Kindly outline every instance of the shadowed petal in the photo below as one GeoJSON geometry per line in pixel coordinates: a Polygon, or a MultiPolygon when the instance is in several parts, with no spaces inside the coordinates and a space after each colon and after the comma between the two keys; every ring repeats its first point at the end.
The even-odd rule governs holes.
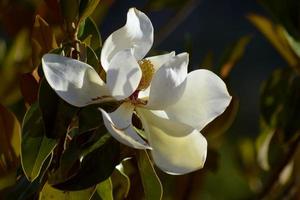
{"type": "Polygon", "coordinates": [[[123,103],[117,110],[111,113],[108,113],[102,109],[99,110],[101,110],[105,126],[114,138],[120,142],[128,146],[138,149],[151,149],[147,143],[140,137],[134,129],[131,121],[134,108],[133,104],[127,103],[123,103]]]}
{"type": "Polygon", "coordinates": [[[58,95],[67,102],[75,106],[80,107],[91,104],[95,102],[91,100],[99,97],[109,96],[110,94],[105,85],[97,73],[92,67],[87,64],[77,60],[54,54],[45,54],[42,58],[42,65],[45,76],[48,82],[58,95]]]}
{"type": "Polygon", "coordinates": [[[200,132],[193,128],[184,124],[172,121],[165,118],[163,111],[150,111],[142,108],[138,108],[138,113],[141,118],[143,124],[146,132],[149,143],[152,148],[151,152],[155,163],[159,168],[168,173],[177,175],[181,174],[185,174],[202,168],[204,164],[206,159],[207,149],[207,141],[200,132]]]}
{"type": "Polygon", "coordinates": [[[130,96],[137,88],[141,79],[142,75],[142,73],[140,67],[135,59],[132,54],[130,49],[126,49],[117,53],[112,60],[109,68],[107,71],[107,86],[111,92],[112,96],[119,100],[124,99],[130,96]]]}

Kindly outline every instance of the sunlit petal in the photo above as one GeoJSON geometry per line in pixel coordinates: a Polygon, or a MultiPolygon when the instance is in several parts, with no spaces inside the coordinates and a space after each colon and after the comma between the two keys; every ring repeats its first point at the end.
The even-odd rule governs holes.
{"type": "Polygon", "coordinates": [[[110,64],[110,66],[107,72],[107,86],[111,92],[112,96],[119,100],[124,99],[131,95],[137,88],[141,79],[142,75],[142,73],[140,67],[135,59],[132,54],[130,49],[126,49],[117,53],[112,60],[110,64]]]}
{"type": "Polygon", "coordinates": [[[111,95],[110,94],[106,87],[104,82],[100,78],[96,71],[92,67],[87,64],[77,60],[69,58],[54,54],[45,54],[42,58],[42,65],[45,76],[48,82],[58,95],[67,102],[75,106],[81,107],[95,102],[92,100],[94,99],[100,98],[111,95]]]}
{"type": "Polygon", "coordinates": [[[108,37],[104,43],[101,54],[101,62],[104,69],[107,70],[112,59],[117,52],[125,49],[132,48],[134,57],[138,60],[142,59],[148,52],[152,46],[153,42],[153,28],[152,24],[150,20],[144,13],[140,11],[135,8],[130,8],[127,14],[127,20],[126,25],[114,32],[108,37]]]}
{"type": "Polygon", "coordinates": [[[156,72],[163,64],[164,64],[169,61],[171,60],[171,58],[175,56],[175,51],[173,51],[171,52],[166,54],[154,56],[145,58],[145,59],[150,61],[153,66],[156,72]]]}
{"type": "Polygon", "coordinates": [[[200,130],[206,126],[210,122],[215,118],[224,112],[224,111],[231,101],[231,97],[228,92],[225,83],[217,75],[212,72],[207,70],[202,69],[200,70],[196,70],[188,74],[186,81],[185,88],[183,93],[180,99],[174,104],[166,108],[165,110],[169,118],[172,120],[178,121],[189,125],[200,130]]]}
{"type": "Polygon", "coordinates": [[[173,174],[185,174],[196,170],[202,168],[204,164],[206,159],[207,149],[207,141],[199,131],[191,127],[184,124],[165,119],[165,117],[161,117],[162,114],[165,115],[161,110],[160,112],[154,111],[150,111],[142,108],[138,108],[138,113],[142,120],[147,136],[149,143],[152,148],[151,152],[155,163],[159,168],[168,173],[173,174]]]}
{"type": "Polygon", "coordinates": [[[181,83],[185,80],[187,74],[188,58],[188,53],[181,53],[171,58],[171,59],[158,69],[159,70],[155,73],[150,86],[150,90],[149,99],[147,107],[153,109],[162,109],[166,107],[175,103],[179,99],[183,92],[184,87],[181,83]]]}
{"type": "Polygon", "coordinates": [[[146,141],[141,138],[134,129],[131,121],[134,108],[134,106],[129,103],[123,103],[118,109],[111,113],[108,113],[102,109],[100,109],[102,113],[104,123],[106,127],[113,137],[120,142],[128,146],[138,149],[150,149],[150,148],[146,141]]]}

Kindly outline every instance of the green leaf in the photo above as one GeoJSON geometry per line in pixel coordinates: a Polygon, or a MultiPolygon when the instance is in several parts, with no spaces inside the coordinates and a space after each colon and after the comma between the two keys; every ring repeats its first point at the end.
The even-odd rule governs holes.
{"type": "Polygon", "coordinates": [[[156,200],[162,199],[163,190],[162,185],[156,173],[148,155],[146,151],[138,151],[137,156],[137,162],[142,182],[144,188],[145,196],[146,199],[149,200],[158,199],[156,200]]]}
{"type": "Polygon", "coordinates": [[[69,165],[69,169],[65,171],[60,167],[49,179],[50,183],[55,187],[59,189],[68,190],[79,190],[87,188],[97,184],[106,179],[111,175],[115,167],[119,162],[119,143],[112,138],[109,134],[103,134],[103,130],[99,129],[90,132],[84,133],[74,137],[71,142],[69,146],[64,153],[61,160],[61,166],[69,165]],[[70,163],[75,163],[71,166],[70,163]],[[92,139],[95,138],[100,137],[97,139],[92,139]]]}
{"type": "Polygon", "coordinates": [[[111,200],[115,199],[113,197],[113,191],[112,182],[110,178],[109,178],[104,181],[103,181],[97,185],[96,189],[96,193],[98,194],[101,199],[106,200],[111,200]]]}
{"type": "Polygon", "coordinates": [[[43,121],[45,126],[45,133],[48,138],[59,138],[65,135],[74,116],[79,109],[75,107],[68,104],[57,96],[57,95],[52,89],[45,79],[43,79],[40,86],[39,91],[39,104],[42,114],[43,121]]]}
{"type": "Polygon", "coordinates": [[[81,34],[79,35],[78,36],[79,40],[86,44],[86,45],[91,47],[96,53],[97,51],[97,56],[99,59],[100,55],[100,49],[102,46],[102,42],[100,33],[97,26],[94,21],[90,18],[86,18],[84,22],[84,27],[82,24],[82,31],[78,32],[81,34]]]}
{"type": "Polygon", "coordinates": [[[44,131],[44,124],[42,118],[41,112],[39,108],[37,103],[34,103],[29,109],[24,116],[24,120],[22,126],[22,135],[21,156],[22,166],[25,174],[27,178],[31,181],[36,179],[40,173],[43,165],[48,156],[50,156],[57,143],[54,139],[47,138],[44,131]]]}
{"type": "Polygon", "coordinates": [[[78,114],[79,124],[79,133],[84,133],[84,132],[96,129],[100,127],[102,123],[102,115],[97,106],[91,105],[80,109],[80,110],[78,114]]]}
{"type": "Polygon", "coordinates": [[[93,187],[83,190],[75,191],[64,191],[53,188],[49,183],[46,183],[43,188],[40,194],[39,199],[42,200],[89,200],[93,194],[95,190],[95,188],[93,187]]]}
{"type": "Polygon", "coordinates": [[[102,68],[100,67],[101,65],[99,60],[95,52],[94,51],[91,47],[87,46],[86,50],[87,54],[87,63],[93,67],[99,74],[102,68]]]}
{"type": "Polygon", "coordinates": [[[7,200],[22,200],[37,199],[38,194],[37,194],[40,187],[40,180],[38,179],[36,179],[32,182],[29,181],[25,178],[27,177],[22,176],[22,177],[18,179],[17,183],[13,186],[9,192],[4,195],[4,199],[7,200]]]}
{"type": "Polygon", "coordinates": [[[266,37],[279,53],[286,61],[290,66],[294,66],[298,64],[298,60],[295,54],[294,54],[285,38],[284,33],[284,29],[282,26],[278,25],[275,24],[265,17],[260,15],[251,13],[247,15],[248,20],[266,37]]]}
{"type": "MultiPolygon", "coordinates": [[[[111,177],[113,185],[113,190],[115,195],[116,195],[115,199],[119,200],[123,199],[126,199],[129,193],[130,187],[130,179],[128,175],[126,174],[125,173],[122,169],[116,168],[113,173],[111,177]]],[[[122,163],[119,165],[123,166],[122,163]]]]}
{"type": "Polygon", "coordinates": [[[15,183],[16,179],[16,170],[19,165],[19,159],[21,148],[21,128],[19,123],[17,119],[13,113],[0,104],[0,161],[0,190],[5,188],[15,183]]]}
{"type": "Polygon", "coordinates": [[[100,1],[101,0],[81,0],[79,8],[80,18],[80,20],[83,20],[91,15],[97,6],[100,1]]]}
{"type": "Polygon", "coordinates": [[[300,113],[298,112],[300,108],[300,77],[292,72],[294,71],[284,69],[275,70],[271,76],[264,84],[261,91],[261,98],[260,105],[262,116],[269,127],[283,131],[285,140],[289,140],[293,138],[294,134],[300,129],[300,113]]]}

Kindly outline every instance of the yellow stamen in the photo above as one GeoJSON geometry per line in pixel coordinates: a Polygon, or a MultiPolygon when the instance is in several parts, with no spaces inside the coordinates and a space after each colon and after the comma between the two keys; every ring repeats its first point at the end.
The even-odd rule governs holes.
{"type": "Polygon", "coordinates": [[[139,64],[142,71],[142,77],[138,87],[137,90],[143,90],[149,87],[150,84],[154,74],[155,70],[153,64],[148,60],[144,59],[139,61],[138,60],[138,65],[139,64]]]}

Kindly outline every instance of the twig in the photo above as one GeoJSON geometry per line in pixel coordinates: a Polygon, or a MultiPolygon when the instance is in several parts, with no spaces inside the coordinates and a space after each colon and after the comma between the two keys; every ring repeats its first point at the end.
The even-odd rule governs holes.
{"type": "Polygon", "coordinates": [[[167,24],[163,26],[163,28],[158,31],[160,32],[157,32],[155,42],[153,46],[155,47],[157,46],[168,37],[168,35],[176,29],[192,12],[198,6],[201,1],[199,0],[189,0],[175,15],[167,24]]]}

